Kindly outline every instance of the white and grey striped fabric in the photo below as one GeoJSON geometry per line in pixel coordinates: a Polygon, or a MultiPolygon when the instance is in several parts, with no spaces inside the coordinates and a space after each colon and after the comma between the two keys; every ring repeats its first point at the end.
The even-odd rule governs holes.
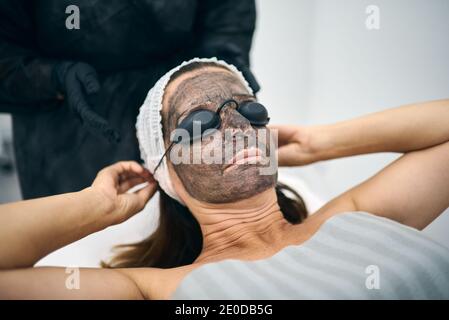
{"type": "Polygon", "coordinates": [[[254,261],[228,260],[206,264],[194,270],[184,278],[173,295],[172,299],[362,299],[449,299],[449,249],[435,242],[416,230],[388,219],[361,212],[350,212],[337,215],[326,221],[310,239],[301,245],[292,245],[283,249],[268,259],[254,261]]]}

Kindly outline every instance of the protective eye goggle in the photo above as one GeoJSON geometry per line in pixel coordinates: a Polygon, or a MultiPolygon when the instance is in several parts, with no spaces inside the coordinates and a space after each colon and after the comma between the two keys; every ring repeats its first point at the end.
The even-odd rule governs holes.
{"type": "MultiPolygon", "coordinates": [[[[193,111],[177,126],[176,130],[181,129],[185,130],[188,134],[189,138],[188,142],[193,143],[195,141],[205,137],[209,134],[213,133],[213,130],[208,129],[219,129],[221,125],[221,118],[220,114],[222,110],[227,104],[232,103],[236,105],[236,110],[249,121],[252,126],[266,126],[269,122],[270,119],[266,108],[261,104],[257,102],[251,101],[244,102],[240,104],[235,99],[228,99],[221,104],[217,111],[213,111],[208,109],[198,109],[193,111]],[[194,126],[197,126],[200,130],[194,130],[194,126]]],[[[159,162],[154,171],[154,173],[158,169],[166,155],[175,143],[176,144],[181,142],[187,142],[180,136],[174,138],[159,162]]]]}

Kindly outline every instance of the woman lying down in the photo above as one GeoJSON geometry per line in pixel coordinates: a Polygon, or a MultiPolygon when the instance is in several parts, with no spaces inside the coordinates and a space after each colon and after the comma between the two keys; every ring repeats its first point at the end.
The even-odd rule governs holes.
{"type": "MultiPolygon", "coordinates": [[[[257,103],[247,83],[235,68],[215,59],[196,59],[176,68],[163,77],[148,94],[137,121],[138,136],[146,169],[134,162],[121,162],[101,170],[91,186],[78,192],[0,206],[0,298],[125,299],[410,299],[449,298],[449,250],[420,233],[449,206],[449,100],[405,106],[330,125],[305,127],[291,126],[268,127],[271,133],[278,131],[279,140],[278,159],[280,165],[298,166],[335,158],[378,152],[399,152],[405,154],[377,174],[334,199],[309,217],[299,195],[284,185],[277,184],[277,170],[266,170],[273,160],[270,152],[244,144],[226,163],[205,161],[206,155],[238,146],[236,137],[252,133],[267,133],[268,114],[264,106],[257,103]],[[78,287],[68,286],[66,268],[32,267],[38,260],[55,250],[95,232],[124,221],[141,210],[158,188],[160,195],[160,216],[158,229],[141,243],[120,246],[118,254],[98,269],[80,268],[78,287]],[[184,152],[193,157],[199,152],[203,156],[195,163],[180,161],[178,156],[184,152]],[[172,133],[179,129],[187,134],[181,141],[172,133]],[[147,186],[135,192],[126,192],[131,188],[146,182],[147,186]],[[230,133],[231,139],[220,139],[230,133]]],[[[226,150],[219,156],[215,160],[225,158],[226,150]]]]}

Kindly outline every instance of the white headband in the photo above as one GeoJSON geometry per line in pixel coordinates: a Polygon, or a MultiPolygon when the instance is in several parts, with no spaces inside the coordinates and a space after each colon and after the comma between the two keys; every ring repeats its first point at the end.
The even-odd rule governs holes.
{"type": "MultiPolygon", "coordinates": [[[[197,62],[211,62],[225,67],[237,75],[245,86],[249,93],[253,94],[252,90],[242,73],[233,65],[227,63],[214,57],[215,58],[194,58],[185,62],[169,71],[165,75],[160,78],[149,92],[141,108],[136,122],[137,136],[142,159],[146,168],[152,173],[164,154],[166,150],[164,142],[162,127],[162,117],[161,113],[163,100],[165,89],[170,80],[171,76],[176,72],[189,64],[197,62]]],[[[160,186],[168,195],[182,204],[184,204],[174,189],[169,173],[166,158],[165,157],[157,171],[153,177],[158,181],[160,186]]]]}

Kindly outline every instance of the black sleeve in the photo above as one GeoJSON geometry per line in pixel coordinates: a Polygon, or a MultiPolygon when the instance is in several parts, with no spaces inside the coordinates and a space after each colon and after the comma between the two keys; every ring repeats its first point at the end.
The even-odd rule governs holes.
{"type": "Polygon", "coordinates": [[[256,11],[255,0],[201,0],[199,4],[195,26],[195,38],[194,55],[209,55],[213,54],[220,58],[227,59],[231,63],[242,64],[249,68],[250,64],[249,53],[251,49],[256,20],[256,11]]]}
{"type": "Polygon", "coordinates": [[[53,61],[41,57],[35,42],[35,33],[33,23],[33,1],[21,0],[2,0],[0,3],[0,112],[20,112],[37,111],[44,107],[56,102],[57,90],[55,85],[52,80],[52,71],[53,61]]]}

